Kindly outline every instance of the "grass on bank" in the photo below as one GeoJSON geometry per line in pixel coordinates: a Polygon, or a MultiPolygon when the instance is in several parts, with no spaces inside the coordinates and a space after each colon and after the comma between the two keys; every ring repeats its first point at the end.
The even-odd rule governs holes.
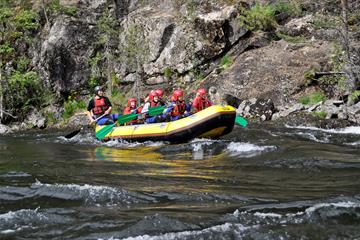
{"type": "Polygon", "coordinates": [[[315,92],[315,93],[302,96],[301,98],[300,96],[299,102],[304,105],[312,105],[323,101],[326,100],[326,96],[321,92],[315,92]]]}

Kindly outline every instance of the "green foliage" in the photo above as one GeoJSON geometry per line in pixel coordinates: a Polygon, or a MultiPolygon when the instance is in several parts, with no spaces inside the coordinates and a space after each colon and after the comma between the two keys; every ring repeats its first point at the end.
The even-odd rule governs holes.
{"type": "Polygon", "coordinates": [[[24,56],[22,56],[17,60],[16,64],[17,62],[17,70],[21,72],[26,72],[26,71],[28,68],[29,62],[30,64],[30,59],[24,56]]]}
{"type": "Polygon", "coordinates": [[[93,89],[97,86],[101,84],[99,84],[100,82],[98,78],[94,76],[90,76],[90,78],[88,82],[88,87],[91,89],[93,89]]]}
{"type": "MultiPolygon", "coordinates": [[[[342,49],[341,46],[336,43],[332,43],[332,52],[330,61],[331,69],[331,70],[336,72],[340,72],[343,70],[345,53],[342,49]]],[[[345,92],[348,90],[346,85],[345,83],[347,79],[348,78],[344,75],[331,75],[327,76],[322,76],[321,78],[317,79],[318,82],[325,85],[332,86],[336,87],[343,92],[345,92]]]]}
{"type": "Polygon", "coordinates": [[[78,10],[76,6],[65,6],[61,5],[59,0],[52,0],[50,4],[47,7],[47,12],[48,10],[50,14],[52,13],[59,14],[63,14],[71,16],[75,16],[76,15],[78,10]]]}
{"type": "Polygon", "coordinates": [[[300,5],[295,2],[296,3],[293,3],[281,1],[282,2],[277,2],[273,4],[273,9],[275,13],[275,14],[286,13],[292,17],[299,16],[302,12],[300,5]]]}
{"type": "Polygon", "coordinates": [[[20,31],[35,30],[39,27],[38,16],[39,15],[30,10],[20,10],[16,15],[13,20],[14,25],[16,29],[20,31]]]}
{"type": "Polygon", "coordinates": [[[252,31],[253,30],[262,30],[266,31],[274,29],[276,25],[275,14],[275,10],[273,6],[268,4],[264,5],[257,3],[254,6],[249,9],[241,8],[241,13],[239,17],[240,25],[252,31]]]}
{"type": "Polygon", "coordinates": [[[301,103],[304,105],[312,105],[320,102],[325,100],[326,98],[326,96],[321,92],[316,92],[314,93],[309,95],[305,95],[300,98],[299,101],[301,103]]]}
{"type": "Polygon", "coordinates": [[[304,72],[304,76],[306,79],[313,80],[315,79],[315,71],[317,71],[313,68],[311,68],[309,69],[304,72]]]}
{"type": "Polygon", "coordinates": [[[125,106],[126,104],[126,102],[125,93],[121,93],[119,89],[113,89],[113,92],[112,92],[110,97],[109,98],[112,104],[113,106],[114,104],[114,109],[119,108],[121,106],[125,106]]]}
{"type": "Polygon", "coordinates": [[[38,76],[36,72],[32,71],[27,72],[23,73],[19,71],[13,71],[7,80],[6,88],[3,90],[7,93],[4,96],[6,106],[8,111],[13,112],[22,117],[26,115],[25,114],[31,106],[40,106],[43,102],[44,92],[42,87],[38,76]]]}
{"type": "Polygon", "coordinates": [[[95,56],[89,59],[88,63],[89,61],[89,63],[92,67],[97,66],[100,61],[104,60],[105,57],[104,54],[103,54],[99,52],[97,52],[95,56]]]}
{"type": "Polygon", "coordinates": [[[7,58],[7,56],[11,55],[14,51],[15,50],[10,44],[6,42],[6,43],[0,45],[0,56],[3,56],[3,58],[7,58]]]}
{"type": "Polygon", "coordinates": [[[148,40],[145,36],[144,30],[139,26],[135,25],[131,25],[126,29],[128,30],[125,34],[126,43],[123,47],[122,45],[122,50],[126,59],[126,60],[130,65],[134,65],[138,66],[144,64],[148,58],[150,53],[150,49],[148,40]]]}
{"type": "Polygon", "coordinates": [[[349,105],[356,103],[358,100],[359,102],[360,94],[360,90],[355,90],[355,92],[354,90],[348,98],[348,104],[351,104],[349,105]]]}
{"type": "Polygon", "coordinates": [[[7,7],[2,7],[4,8],[0,8],[0,23],[1,25],[6,24],[13,15],[13,10],[11,8],[7,7]]]}
{"type": "Polygon", "coordinates": [[[86,109],[86,103],[82,100],[78,101],[74,99],[69,99],[68,101],[64,102],[64,111],[62,115],[63,118],[66,119],[70,118],[77,110],[82,109],[86,109]]]}
{"type": "Polygon", "coordinates": [[[318,118],[325,119],[327,115],[328,114],[324,111],[314,111],[316,112],[312,112],[312,114],[313,116],[318,118]]]}
{"type": "Polygon", "coordinates": [[[222,69],[226,69],[232,65],[233,64],[233,60],[230,56],[226,54],[226,55],[222,57],[220,61],[220,65],[222,69]]]}
{"type": "Polygon", "coordinates": [[[286,42],[293,43],[302,43],[306,42],[306,39],[304,37],[300,36],[295,36],[297,37],[290,36],[280,32],[277,32],[276,35],[277,37],[286,41],[286,42]]]}
{"type": "Polygon", "coordinates": [[[111,15],[107,9],[102,16],[97,22],[97,27],[100,33],[99,37],[98,38],[98,44],[107,44],[110,40],[112,38],[116,36],[117,34],[116,28],[117,22],[117,20],[113,17],[111,15]]]}
{"type": "Polygon", "coordinates": [[[321,15],[316,15],[316,16],[312,24],[313,24],[314,28],[318,30],[319,29],[333,29],[340,25],[341,24],[341,20],[338,18],[321,15]]]}
{"type": "Polygon", "coordinates": [[[174,74],[175,72],[170,68],[172,67],[166,67],[164,71],[164,76],[168,78],[171,78],[174,74]]]}

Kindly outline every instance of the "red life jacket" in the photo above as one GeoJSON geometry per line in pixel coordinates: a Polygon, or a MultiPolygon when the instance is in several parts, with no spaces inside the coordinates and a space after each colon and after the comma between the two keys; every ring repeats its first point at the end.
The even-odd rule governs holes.
{"type": "Polygon", "coordinates": [[[95,107],[93,109],[93,114],[97,115],[101,115],[105,113],[105,112],[109,107],[105,102],[105,98],[102,97],[99,99],[94,98],[94,103],[95,107]]]}
{"type": "Polygon", "coordinates": [[[194,99],[193,106],[194,107],[196,112],[198,112],[206,108],[211,106],[211,102],[207,99],[204,99],[200,97],[197,97],[194,99]]]}
{"type": "Polygon", "coordinates": [[[186,110],[186,106],[185,101],[176,101],[175,104],[176,104],[173,109],[171,113],[171,116],[176,117],[174,116],[178,116],[184,114],[186,110]]]}
{"type": "Polygon", "coordinates": [[[150,107],[153,107],[160,106],[160,101],[156,102],[154,101],[150,101],[150,107]]]}

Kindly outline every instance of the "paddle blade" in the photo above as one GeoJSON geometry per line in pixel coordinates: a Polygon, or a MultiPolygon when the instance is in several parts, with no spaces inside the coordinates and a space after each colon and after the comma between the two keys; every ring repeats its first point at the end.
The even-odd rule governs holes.
{"type": "Polygon", "coordinates": [[[98,131],[97,131],[95,135],[96,135],[96,139],[97,137],[100,141],[101,140],[108,134],[112,131],[115,125],[116,124],[110,124],[112,125],[107,125],[102,128],[98,131]]]}
{"type": "Polygon", "coordinates": [[[138,114],[128,114],[124,115],[118,118],[118,122],[120,125],[136,119],[137,119],[138,114]]]}
{"type": "Polygon", "coordinates": [[[246,119],[240,116],[236,116],[235,121],[235,123],[243,127],[246,127],[248,123],[246,119]]]}
{"type": "Polygon", "coordinates": [[[163,112],[166,107],[167,106],[159,106],[155,107],[149,108],[149,115],[151,116],[155,116],[163,113],[163,112]]]}
{"type": "Polygon", "coordinates": [[[78,134],[80,132],[82,128],[79,129],[74,131],[64,136],[66,139],[70,139],[71,138],[78,134]]]}

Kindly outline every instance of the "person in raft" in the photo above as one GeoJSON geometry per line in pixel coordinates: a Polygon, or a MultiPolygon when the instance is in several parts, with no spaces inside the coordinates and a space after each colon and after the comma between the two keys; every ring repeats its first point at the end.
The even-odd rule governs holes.
{"type": "Polygon", "coordinates": [[[174,121],[179,119],[182,118],[186,117],[190,115],[191,105],[192,104],[186,104],[184,98],[184,94],[183,90],[179,89],[174,91],[172,96],[171,99],[171,103],[169,107],[164,111],[166,113],[163,115],[169,115],[170,117],[170,121],[174,121]]]}
{"type": "Polygon", "coordinates": [[[152,90],[149,95],[145,100],[146,101],[141,111],[142,115],[143,113],[143,118],[145,118],[145,123],[152,123],[161,122],[162,120],[162,116],[161,115],[155,116],[152,117],[147,114],[149,110],[149,108],[160,106],[161,106],[161,102],[159,101],[159,97],[156,91],[152,90]]]}
{"type": "Polygon", "coordinates": [[[163,98],[163,91],[162,89],[158,89],[154,91],[157,93],[157,94],[159,98],[160,106],[165,106],[166,104],[166,102],[163,98]]]}
{"type": "Polygon", "coordinates": [[[212,105],[211,101],[207,98],[207,90],[202,88],[197,91],[195,99],[194,98],[193,103],[192,105],[195,113],[196,113],[208,107],[212,106],[212,105]]]}
{"type": "MultiPolygon", "coordinates": [[[[130,98],[129,100],[128,98],[127,106],[124,110],[123,113],[124,115],[129,114],[136,114],[142,111],[140,110],[142,109],[137,108],[137,102],[136,98],[130,98]]],[[[138,123],[138,120],[133,120],[129,122],[124,125],[133,125],[138,123]]]]}
{"type": "Polygon", "coordinates": [[[95,119],[99,118],[96,122],[99,125],[105,125],[112,124],[117,120],[118,116],[117,114],[111,114],[112,106],[110,100],[106,97],[104,96],[104,92],[101,86],[96,86],[94,90],[95,94],[95,97],[90,100],[88,104],[87,111],[87,115],[90,122],[90,124],[95,123],[95,119]]]}

